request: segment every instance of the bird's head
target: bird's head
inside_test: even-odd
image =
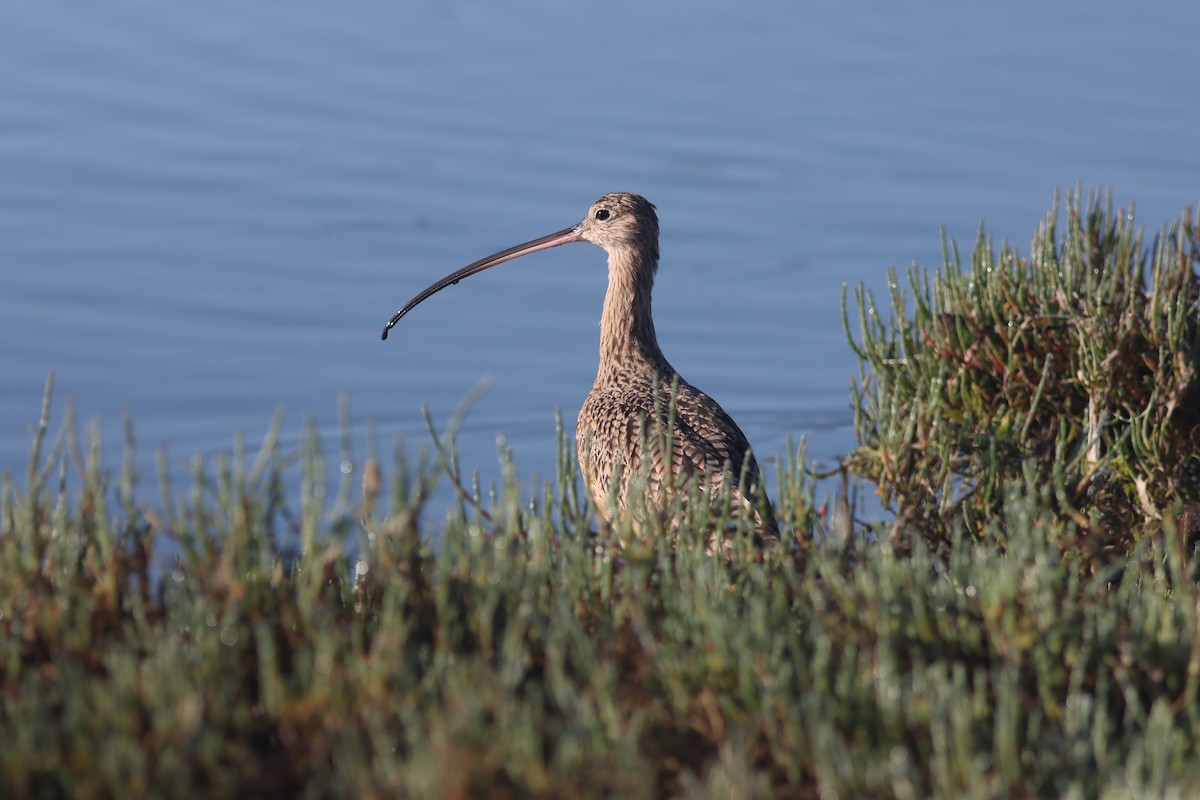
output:
[[[614,263],[614,257],[619,257],[622,264],[649,266],[641,274],[653,277],[659,257],[658,241],[659,227],[654,205],[639,195],[623,192],[617,192],[603,195],[592,205],[584,219],[571,227],[507,249],[475,262],[441,279],[417,295],[394,315],[382,331],[382,338],[386,339],[391,328],[413,308],[433,294],[470,276],[497,265],[531,253],[574,242],[587,241],[603,248],[610,254],[610,263]]]
[[[604,195],[593,203],[584,219],[578,225],[579,239],[598,245],[610,253],[622,250],[631,250],[650,256],[650,260],[656,264],[658,259],[659,224],[654,205],[640,195],[624,192],[615,192]]]

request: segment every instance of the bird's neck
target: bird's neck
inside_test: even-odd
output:
[[[617,381],[631,370],[649,367],[659,372],[670,371],[670,367],[663,356],[657,341],[652,316],[652,291],[656,263],[635,253],[617,252],[609,256],[609,278],[600,327],[600,362],[597,383]]]

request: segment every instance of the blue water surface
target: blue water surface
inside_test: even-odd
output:
[[[1109,187],[1154,232],[1200,196],[1200,104],[1196,100],[1200,3],[957,3],[557,3],[541,0],[334,4],[298,2],[160,4],[130,1],[7,3],[0,15],[0,470],[23,474],[46,375],[57,375],[56,422],[70,398],[81,419],[97,418],[109,447],[119,454],[123,413],[131,414],[147,471],[161,446],[174,467],[230,449],[235,430],[259,438],[279,404],[288,409],[284,436],[295,442],[307,417],[336,442],[338,395],[348,393],[356,437],[370,419],[387,448],[397,434],[414,446],[425,440],[422,405],[441,425],[482,378],[492,381],[459,436],[462,466],[498,479],[497,436],[512,448],[527,484],[553,475],[557,408],[570,428],[595,374],[599,313],[606,280],[603,252],[585,244],[556,249],[477,276],[427,302],[382,343],[380,327],[405,300],[435,279],[490,252],[576,222],[596,196],[615,189],[642,192],[659,207],[664,241],[654,309],[662,348],[682,374],[723,403],[767,462],[801,435],[826,466],[854,445],[848,386],[859,368],[842,332],[841,287],[861,283],[883,296],[887,267],[940,263],[940,225],[968,248],[980,223],[1023,248],[1060,187]]]

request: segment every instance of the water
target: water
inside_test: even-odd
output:
[[[115,449],[124,411],[132,415],[147,466],[154,448],[168,446],[172,465],[228,449],[237,429],[257,438],[280,403],[293,441],[308,416],[334,439],[339,392],[349,393],[356,426],[372,419],[383,438],[423,442],[422,404],[442,423],[481,378],[492,380],[460,437],[461,461],[490,480],[498,476],[496,436],[503,436],[528,481],[553,475],[555,408],[570,426],[595,374],[598,320],[605,280],[603,252],[584,244],[557,249],[476,276],[427,302],[382,343],[378,331],[400,304],[431,281],[489,252],[574,223],[598,194],[618,189],[642,192],[660,207],[664,257],[654,304],[663,349],[682,374],[722,402],[767,461],[802,434],[826,465],[854,445],[847,386],[858,367],[841,331],[841,285],[863,282],[881,295],[887,266],[939,262],[939,225],[969,247],[981,217],[992,231],[1023,246],[1059,187],[1110,185],[1152,231],[1200,197],[1200,109],[1193,86],[1200,55],[1185,32],[1200,29],[1200,3],[1012,3],[983,8],[954,4],[635,3],[461,2],[326,4],[216,1],[201,4],[13,2],[0,11],[0,403],[0,469],[22,474],[47,372],[85,420],[96,416]]]

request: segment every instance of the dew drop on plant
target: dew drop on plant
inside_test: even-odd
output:
[[[340,462],[339,467],[340,472],[345,475],[350,475],[353,471],[353,465],[351,461],[347,459],[345,459]]]
[[[891,749],[890,756],[892,763],[898,766],[905,764],[908,760],[908,751],[903,745],[896,745]],[[895,693],[899,694],[898,688]]]
[[[355,564],[355,572],[358,577],[361,577],[366,575],[369,569],[368,564],[362,560],[358,560]]]
[[[477,537],[481,533],[479,526],[473,524],[468,527],[468,535],[472,537]]]
[[[236,629],[232,627],[224,627],[220,634],[220,639],[222,643],[228,646],[231,646],[237,643],[239,637]]]
[[[185,579],[185,575],[182,569],[174,569],[171,573],[171,578],[174,582],[178,583],[182,583]]]
[[[967,597],[975,597],[977,592],[976,588],[972,585],[967,585],[965,589],[965,593]]]

